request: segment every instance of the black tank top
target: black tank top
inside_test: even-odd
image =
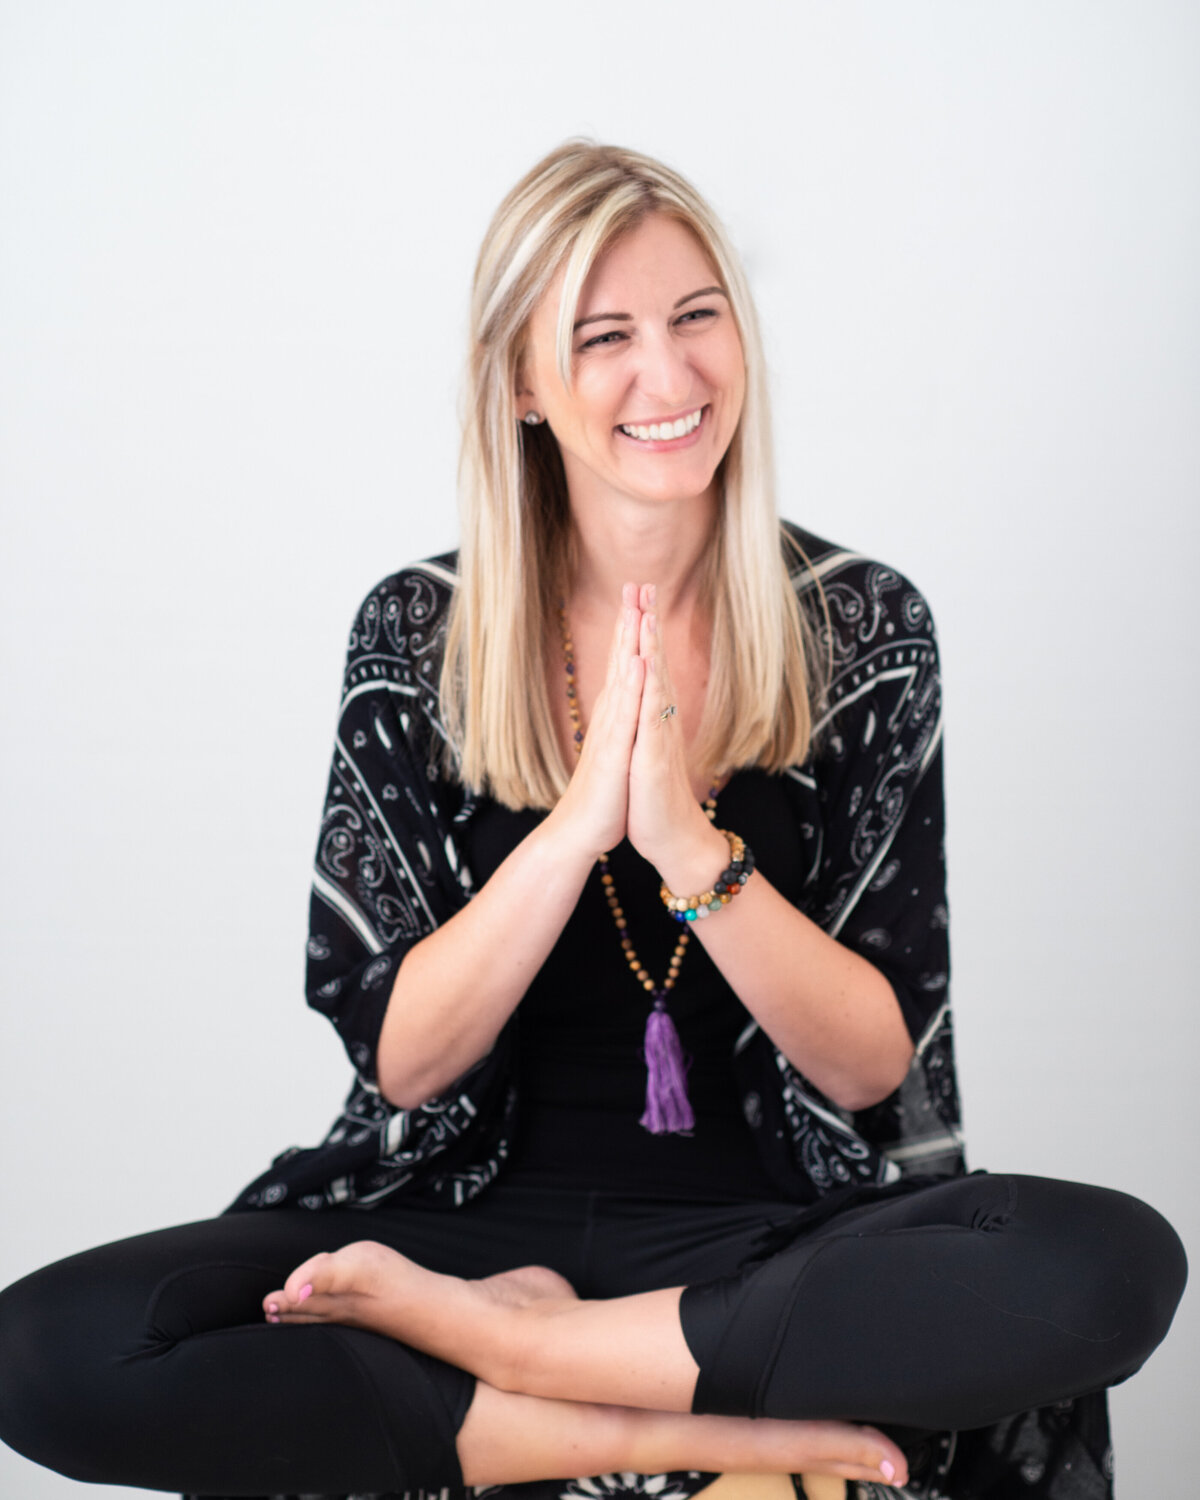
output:
[[[645,1105],[644,1028],[651,1000],[626,963],[596,867],[561,935],[521,1002],[518,1010],[520,1122],[507,1174],[633,1195],[682,1198],[775,1198],[779,1191],[766,1174],[738,1096],[730,1063],[736,1042],[753,1020],[694,937],[668,1002],[689,1065],[688,1094],[697,1121],[691,1136],[653,1135],[638,1124]],[[716,823],[740,833],[753,848],[758,870],[789,899],[797,900],[805,875],[802,841],[782,779],[754,769],[736,773],[719,795]],[[680,930],[660,903],[658,873],[625,842],[610,852],[610,866],[636,953],[656,983],[664,976]],[[545,814],[533,811],[513,812],[483,798],[462,833],[465,852],[477,885],[482,884]]]

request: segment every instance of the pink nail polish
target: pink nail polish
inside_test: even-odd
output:
[[[298,1294],[297,1301],[303,1302],[312,1295],[314,1289],[312,1283],[305,1285]]]
[[[887,1482],[891,1483],[895,1476],[896,1471],[894,1466],[889,1461],[885,1460],[880,1463],[880,1470]]]

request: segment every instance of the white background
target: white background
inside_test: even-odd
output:
[[[728,221],[759,298],[775,385],[784,511],[813,529],[904,568],[934,602],[947,674],[951,887],[961,1071],[973,1164],[1081,1178],[1138,1192],[1199,1243],[1196,1133],[1197,683],[1194,612],[1200,432],[1200,12],[1190,1],[956,0],[611,4],[365,3],[361,0],[8,0],[0,6],[0,380],[3,502],[3,979],[1,1283],[90,1244],[215,1212],[285,1144],[319,1137],[349,1079],[334,1033],[300,999],[307,881],[349,621],[366,588],[404,561],[454,544],[457,383],[470,267],[487,219],[510,184],[560,139],[580,132],[657,153],[692,177]],[[1186,1301],[1170,1341],[1113,1401],[1122,1496],[1181,1494],[1195,1468],[1198,1320]],[[85,1492],[3,1452],[0,1495],[35,1500]]]

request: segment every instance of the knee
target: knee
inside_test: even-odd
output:
[[[57,1468],[55,1428],[69,1426],[65,1416],[54,1411],[61,1399],[60,1366],[70,1364],[61,1341],[62,1332],[49,1270],[34,1273],[0,1293],[0,1437],[11,1447],[36,1462]]]
[[[1157,1211],[1141,1200],[1114,1191],[1110,1196],[1111,1227],[1105,1249],[1112,1262],[1108,1285],[1122,1315],[1122,1337],[1127,1364],[1113,1382],[1134,1373],[1166,1337],[1185,1288],[1188,1271],[1186,1252],[1173,1226]]]
[[[112,1478],[104,1453],[112,1430],[110,1407],[120,1384],[120,1366],[103,1347],[101,1330],[80,1311],[80,1293],[71,1275],[62,1275],[66,1262],[40,1270],[0,1292],[0,1439],[27,1458],[76,1480],[92,1483]],[[93,1287],[92,1300],[100,1293]]]
[[[1041,1232],[1049,1235],[1058,1272],[1088,1313],[1086,1323],[1107,1333],[1113,1370],[1106,1383],[1111,1384],[1132,1374],[1163,1340],[1171,1324],[1187,1280],[1187,1257],[1177,1232],[1163,1216],[1143,1201],[1117,1190],[1071,1183],[1050,1183],[1040,1179],[1019,1179],[1019,1214],[1031,1213]]]

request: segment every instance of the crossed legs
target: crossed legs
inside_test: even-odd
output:
[[[0,1437],[31,1458],[80,1480],[213,1495],[399,1490],[488,1483],[634,1469],[822,1471],[904,1481],[903,1457],[881,1436],[840,1419],[940,1429],[982,1426],[997,1416],[1116,1382],[1136,1369],[1164,1335],[1183,1287],[1186,1263],[1176,1235],[1154,1211],[1118,1193],[1026,1178],[971,1178],[848,1210],[795,1236],[796,1209],[785,1205],[652,1209],[616,1204],[593,1222],[587,1196],[502,1189],[452,1214],[416,1209],[242,1214],[107,1245],[38,1272],[0,1295]],[[315,1253],[355,1244],[365,1228],[404,1255],[327,1257]],[[487,1274],[532,1259],[549,1261],[555,1272]],[[765,1258],[762,1229],[786,1230],[784,1248]],[[263,1321],[263,1298],[284,1324],[272,1327]],[[601,1299],[575,1299],[563,1277]]]
[[[698,1367],[683,1337],[679,1316],[680,1287],[601,1301],[580,1301],[564,1278],[544,1267],[529,1267],[475,1281],[428,1271],[387,1246],[367,1241],[312,1257],[294,1271],[283,1288],[263,1299],[267,1321],[292,1324],[336,1322],[386,1335],[476,1375],[476,1395],[457,1438],[465,1483],[479,1485],[619,1470],[654,1472],[676,1469],[770,1473],[817,1472],[880,1483],[906,1482],[904,1453],[879,1431],[835,1420],[796,1421],[690,1414]]]
[[[612,1296],[667,1280],[699,1279],[739,1265],[764,1224],[795,1211],[768,1204],[719,1209],[618,1208],[593,1237],[588,1231],[589,1195],[505,1189],[451,1214],[407,1205],[391,1210],[236,1214],[99,1247],[40,1270],[0,1294],[0,1438],[31,1459],[77,1480],[208,1495],[403,1491],[461,1485],[463,1462],[472,1484],[621,1471],[750,1469],[884,1475],[875,1465],[892,1447],[843,1423],[754,1422],[590,1401],[501,1390],[396,1339],[333,1319],[306,1327],[272,1327],[263,1321],[262,1301],[305,1256],[354,1242],[366,1230],[415,1258],[470,1278],[542,1256],[588,1289]],[[508,1289],[512,1313],[565,1284],[544,1274],[541,1286],[517,1277]],[[597,1304],[563,1298],[590,1318]],[[446,1275],[444,1287],[467,1286]],[[594,1262],[583,1246],[599,1246]]]
[[[591,1301],[578,1300],[561,1276],[538,1266],[475,1282],[437,1274],[380,1245],[360,1243],[304,1261],[263,1304],[268,1321],[344,1323],[382,1333],[475,1374],[491,1394],[459,1434],[463,1466],[490,1483],[508,1394],[585,1406],[571,1416],[575,1440],[617,1444],[622,1456],[604,1467],[810,1470],[904,1482],[904,1456],[875,1429],[811,1420],[856,1417],[933,1429],[965,1429],[1118,1382],[1136,1370],[1165,1334],[1183,1289],[1187,1266],[1177,1235],[1154,1210],[1122,1193],[1037,1178],[977,1175],[851,1209],[745,1269],[708,1284]],[[619,1407],[619,1434],[599,1427]]]

